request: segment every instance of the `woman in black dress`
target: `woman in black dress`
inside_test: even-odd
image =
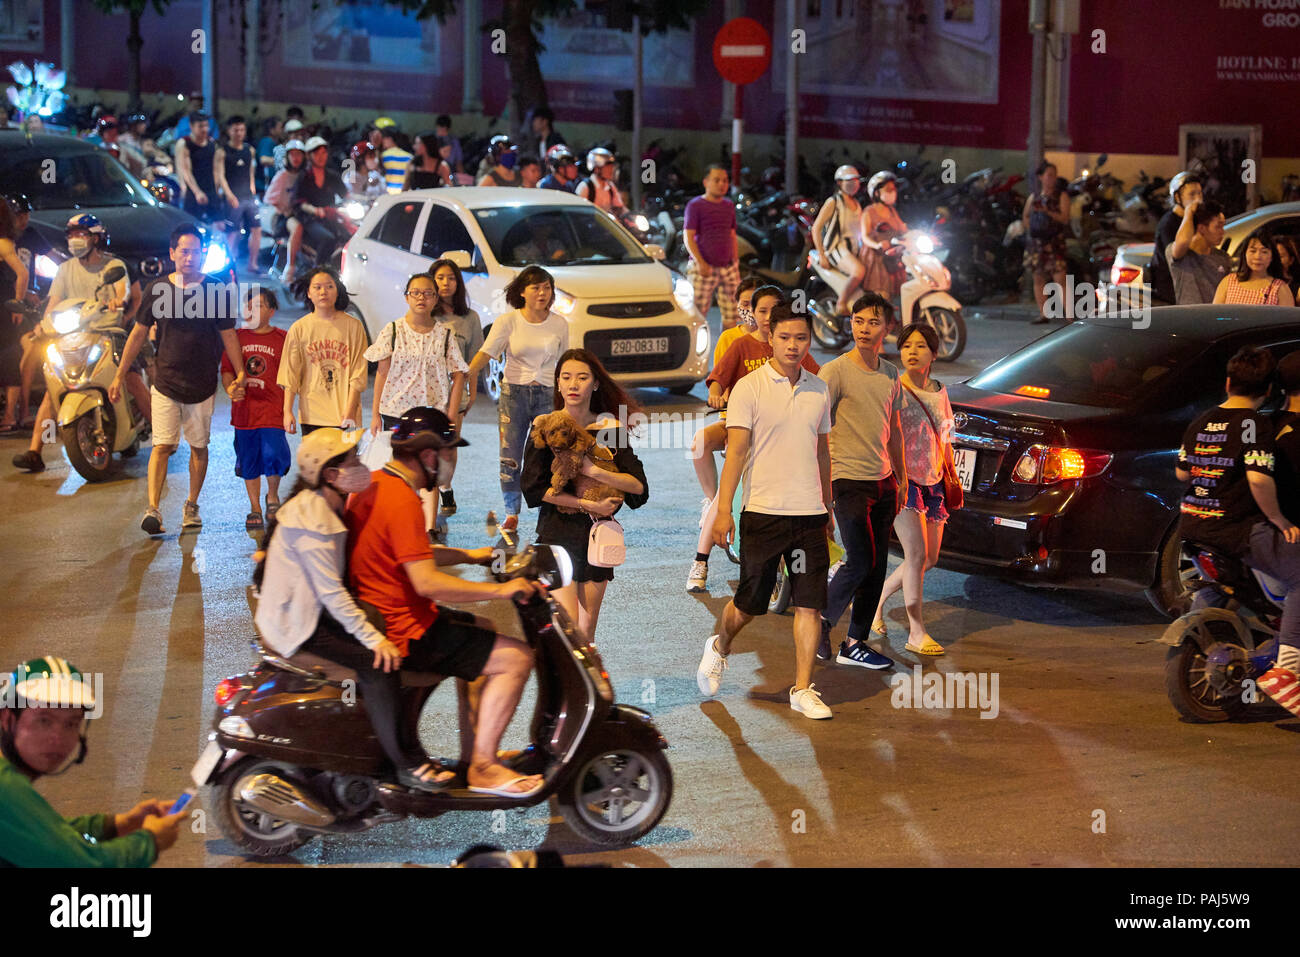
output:
[[[578,497],[572,483],[560,494],[550,490],[553,455],[549,448],[535,448],[531,434],[525,448],[520,488],[529,507],[539,508],[536,542],[564,546],[573,562],[573,584],[553,592],[586,640],[593,641],[606,586],[613,578],[613,569],[590,566],[587,560],[588,541],[593,521],[613,515],[620,505],[615,497],[592,502]],[[554,407],[565,411],[614,453],[615,472],[603,471],[587,459],[582,476],[623,491],[623,502],[635,510],[648,500],[648,488],[642,464],[630,446],[627,424],[620,416],[633,417],[640,407],[616,384],[594,355],[583,349],[570,349],[561,356],[556,366]],[[559,506],[580,509],[576,514],[561,512]]]
[[[436,145],[437,137],[430,133],[415,136],[413,157],[408,165],[402,190],[433,188],[454,185],[449,165],[441,158]]]

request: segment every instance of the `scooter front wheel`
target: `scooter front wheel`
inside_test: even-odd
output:
[[[673,780],[669,762],[660,750],[647,751],[623,749],[595,755],[583,765],[567,788],[557,796],[567,824],[580,836],[593,843],[614,846],[625,846],[641,838],[655,827],[666,812],[672,798]]]
[[[238,847],[256,857],[265,858],[282,856],[307,844],[315,835],[260,810],[245,806],[237,797],[240,782],[258,773],[272,773],[285,774],[287,769],[281,764],[250,756],[238,761],[223,771],[211,787],[210,804],[215,810],[218,826],[225,837]]]
[[[965,348],[967,335],[965,322],[960,312],[940,307],[935,307],[926,310],[924,314],[937,333],[940,341],[940,348],[936,358],[940,361],[953,361],[961,355]]]
[[[89,482],[101,482],[109,479],[112,463],[114,438],[111,414],[106,412],[104,416],[104,428],[102,434],[97,434],[94,419],[94,413],[90,412],[80,416],[62,429],[62,439],[69,461],[77,472]]]

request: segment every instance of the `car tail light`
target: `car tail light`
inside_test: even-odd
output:
[[[1123,266],[1118,263],[1112,264],[1111,275],[1111,283],[1115,285],[1126,285],[1134,283],[1140,278],[1141,270],[1137,268],[1129,266]]]
[[[1024,452],[1016,464],[1011,475],[1012,481],[1022,484],[1050,485],[1060,482],[1094,477],[1103,473],[1114,457],[1111,453],[1093,450],[1054,446],[1034,445]]]
[[[218,683],[215,690],[214,697],[215,701],[218,706],[223,707],[231,701],[243,688],[241,680],[236,677],[234,678],[227,678]]]

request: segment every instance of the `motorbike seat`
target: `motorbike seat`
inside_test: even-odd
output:
[[[1288,590],[1286,584],[1280,580],[1252,566],[1251,571],[1266,597],[1276,604],[1281,605],[1284,601]]]
[[[312,653],[300,650],[288,658],[279,657],[268,650],[263,652],[263,659],[274,666],[288,665],[293,669],[315,674],[332,683],[340,683],[346,680],[356,681],[357,672],[353,669]],[[422,687],[435,686],[441,683],[445,676],[432,672],[424,672],[402,669],[399,673],[402,687]]]

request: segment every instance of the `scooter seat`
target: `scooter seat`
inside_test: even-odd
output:
[[[285,660],[290,664],[301,669],[320,672],[327,682],[341,682],[345,680],[356,680],[357,672],[353,669],[309,652],[300,651]],[[422,672],[403,669],[399,672],[402,685],[406,687],[422,687],[438,685],[445,676],[431,672]]]

